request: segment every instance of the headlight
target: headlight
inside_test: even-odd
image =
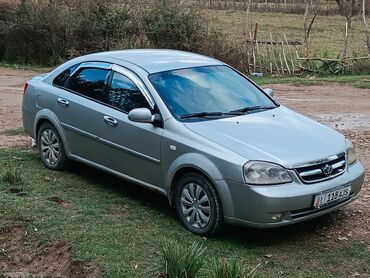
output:
[[[350,165],[357,161],[357,156],[355,150],[351,141],[347,139],[346,140],[346,145],[347,149],[346,152],[347,160],[347,164]]]
[[[244,165],[243,170],[244,170],[245,182],[249,184],[263,185],[274,184],[279,184],[291,182],[292,180],[288,172],[282,166],[275,164],[266,162],[258,161],[249,161]]]

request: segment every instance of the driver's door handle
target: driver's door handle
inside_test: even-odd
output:
[[[109,125],[112,126],[116,126],[118,125],[118,121],[115,119],[109,116],[104,116],[103,119],[104,117],[104,122]]]

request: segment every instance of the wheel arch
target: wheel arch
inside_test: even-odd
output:
[[[35,138],[37,138],[39,130],[42,124],[47,123],[49,123],[54,126],[54,127],[57,131],[62,141],[66,154],[69,155],[69,150],[68,143],[65,136],[63,132],[62,126],[56,115],[51,111],[46,109],[41,109],[36,115],[34,123],[34,130]]]
[[[166,183],[166,190],[169,202],[171,206],[174,206],[174,201],[175,191],[176,185],[179,179],[184,175],[192,172],[197,173],[203,176],[208,179],[215,189],[221,202],[222,207],[224,214],[228,216],[233,213],[233,207],[231,195],[230,191],[223,177],[221,172],[215,164],[211,160],[200,154],[193,153],[195,154],[187,154],[178,158],[172,163],[167,172]]]
[[[168,194],[169,200],[171,205],[173,205],[174,199],[174,194],[176,185],[180,178],[189,173],[196,173],[203,176],[210,181],[213,186],[215,186],[214,183],[210,177],[205,173],[197,168],[193,166],[185,166],[180,168],[175,172],[175,173],[172,179],[170,187],[168,189]]]

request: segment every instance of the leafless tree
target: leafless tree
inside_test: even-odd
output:
[[[245,33],[246,39],[247,41],[249,37],[250,39],[249,21],[249,15],[250,7],[252,3],[252,0],[245,0],[245,3],[244,1],[246,15],[245,16]],[[250,58],[248,48],[247,46],[247,53],[248,51],[247,58],[247,71],[250,72]],[[255,55],[253,60],[255,65],[255,57]],[[252,53],[254,54],[254,49],[252,49]],[[255,70],[255,66],[254,65],[254,71]]]
[[[368,55],[370,56],[370,44],[369,33],[369,29],[367,20],[366,15],[366,0],[362,0],[362,16],[364,24],[364,27],[366,39],[366,43],[368,51]]]
[[[351,27],[351,23],[353,14],[356,7],[356,0],[336,0],[337,3],[340,8],[342,14],[345,18],[346,22],[345,23],[345,29],[344,42],[342,56],[346,58],[348,48],[349,38],[349,30]]]
[[[246,13],[245,20],[245,32],[247,39],[249,35],[249,17],[250,7],[252,3],[252,0],[245,0],[245,9]]]
[[[317,15],[317,2],[314,0],[305,0],[305,4],[304,23],[304,57],[308,59],[309,51],[309,39],[312,26]]]

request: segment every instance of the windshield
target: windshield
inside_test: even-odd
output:
[[[226,115],[231,116],[230,111],[242,111],[247,112],[249,107],[259,107],[263,109],[264,107],[275,108],[276,104],[264,94],[254,85],[244,77],[232,69],[226,66],[205,66],[199,67],[168,71],[152,74],[148,77],[175,118],[180,119],[189,118],[188,115],[205,116],[209,115],[216,116]],[[259,109],[251,109],[256,111]]]

